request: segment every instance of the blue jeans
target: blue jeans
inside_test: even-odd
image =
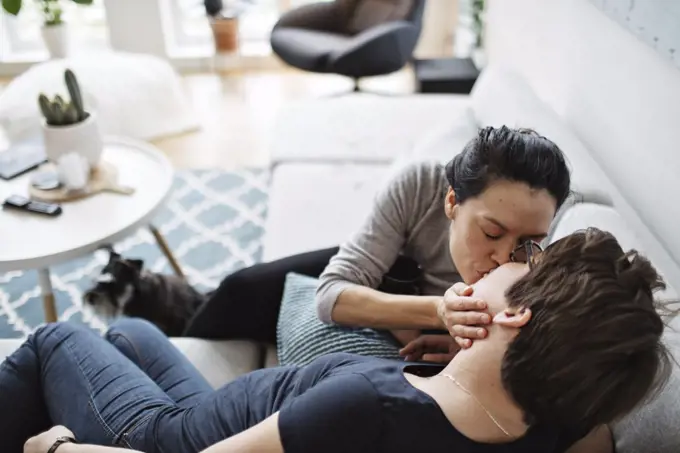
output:
[[[70,323],[57,323],[42,327],[0,365],[0,422],[2,451],[21,452],[26,439],[55,425],[66,425],[82,443],[131,448],[147,452],[195,453],[234,434],[221,422],[220,413],[225,404],[216,404],[212,387],[156,327],[142,320],[126,319],[114,324],[104,338],[86,329]],[[219,392],[229,392],[228,385]]]

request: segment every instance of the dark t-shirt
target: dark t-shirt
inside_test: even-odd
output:
[[[505,444],[482,444],[468,439],[453,427],[434,400],[408,383],[404,376],[404,369],[410,373],[426,376],[434,375],[441,370],[440,366],[407,364],[402,362],[340,353],[323,356],[305,367],[287,367],[259,370],[242,377],[218,390],[215,402],[226,431],[233,434],[246,430],[278,411],[280,435],[286,453],[318,452],[329,453],[377,453],[427,453],[432,452],[469,453],[522,452],[556,453],[565,451],[577,439],[551,429],[534,427],[521,439]]]

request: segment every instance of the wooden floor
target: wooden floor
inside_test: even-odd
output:
[[[285,111],[285,103],[300,99],[326,97],[345,94],[353,89],[352,81],[339,76],[312,74],[289,70],[264,71],[222,75],[207,73],[184,76],[186,87],[201,125],[201,130],[190,134],[159,140],[154,143],[165,152],[177,168],[218,168],[231,169],[246,166],[266,166],[270,160],[267,143],[271,138],[271,130],[279,112]],[[389,94],[401,94],[414,91],[412,73],[407,70],[388,76],[362,80],[362,89]]]

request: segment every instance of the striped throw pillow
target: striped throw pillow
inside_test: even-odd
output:
[[[314,299],[318,280],[304,275],[289,273],[286,279],[277,328],[277,352],[280,365],[305,365],[317,358],[328,353],[341,352],[391,359],[402,359],[399,355],[399,345],[389,332],[365,328],[354,328],[324,324],[318,318]]]

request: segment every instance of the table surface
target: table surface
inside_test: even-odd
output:
[[[138,141],[120,138],[106,138],[102,159],[114,165],[118,169],[120,183],[135,188],[135,193],[130,196],[108,193],[100,193],[84,199],[62,204],[63,213],[56,218],[30,213],[5,209],[0,210],[0,272],[45,268],[89,253],[104,245],[114,243],[135,232],[139,227],[148,225],[167,199],[173,182],[173,169],[166,157],[152,146]],[[10,181],[0,181],[0,200],[4,199],[13,194],[28,196],[30,180],[35,170]]]

